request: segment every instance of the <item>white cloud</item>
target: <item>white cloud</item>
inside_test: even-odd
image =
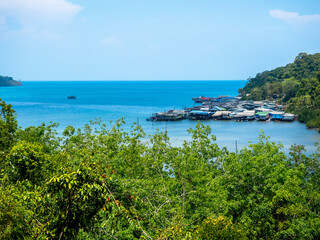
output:
[[[77,14],[81,11],[82,7],[78,5],[71,3],[66,0],[0,0],[0,11],[1,15],[8,16],[16,18],[20,21],[22,25],[32,25],[40,22],[51,23],[63,23],[70,20]]]
[[[277,10],[271,10],[269,11],[269,15],[274,18],[281,20],[287,23],[288,24],[298,24],[312,22],[320,22],[320,14],[308,15],[299,15],[299,13],[295,12],[289,12],[281,10],[275,9]]]
[[[60,40],[64,37],[58,33],[62,30],[61,26],[71,22],[74,17],[82,10],[81,6],[72,3],[68,0],[0,0],[0,30],[3,34],[3,35],[11,38],[22,37],[28,37],[33,39],[48,40]],[[12,24],[12,23],[14,23],[14,28]]]

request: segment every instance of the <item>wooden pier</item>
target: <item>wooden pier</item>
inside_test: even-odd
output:
[[[177,121],[185,119],[194,120],[223,120],[246,121],[271,121],[269,120],[278,121],[290,122],[295,120],[297,116],[283,111],[283,106],[275,103],[275,101],[252,101],[242,100],[238,97],[220,96],[216,98],[204,97],[200,96],[200,97],[191,99],[196,103],[200,103],[202,104],[190,108],[186,108],[183,110],[171,110],[167,112],[161,112],[152,114],[146,121]]]

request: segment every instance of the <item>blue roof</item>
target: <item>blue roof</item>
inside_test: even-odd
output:
[[[212,114],[210,112],[196,111],[192,111],[189,113],[200,115],[207,115]]]
[[[218,110],[221,111],[226,109],[216,106],[210,109],[211,110]]]

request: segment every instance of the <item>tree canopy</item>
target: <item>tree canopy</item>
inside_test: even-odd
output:
[[[0,74],[0,87],[13,86],[20,86],[23,84],[19,81],[14,80],[12,77],[5,76],[1,76]]]
[[[302,146],[293,145],[288,155],[284,153],[281,145],[273,142],[261,131],[258,142],[244,148],[237,154],[217,145],[209,127],[200,123],[193,129],[188,130],[193,140],[184,142],[182,146],[176,147],[171,145],[167,133],[158,131],[154,135],[147,137],[139,125],[134,125],[130,133],[122,131],[123,119],[107,125],[98,120],[91,122],[79,130],[71,126],[67,127],[62,136],[55,132],[56,124],[38,126],[22,129],[17,126],[12,107],[1,101],[3,116],[13,116],[13,118],[0,117],[0,138],[5,145],[0,151],[0,239],[192,239],[196,240],[209,239],[320,239],[320,148],[316,153],[307,155]]]
[[[288,110],[298,115],[299,115],[299,120],[306,123],[308,127],[314,127],[319,128],[320,124],[320,53],[312,54],[300,53],[295,59],[295,61],[283,67],[279,67],[273,70],[259,73],[253,78],[249,78],[248,81],[243,89],[239,89],[239,93],[242,95],[243,99],[256,100],[272,99],[286,105]]]

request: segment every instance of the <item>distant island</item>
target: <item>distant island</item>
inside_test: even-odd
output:
[[[243,89],[239,88],[239,93],[244,100],[276,100],[278,104],[283,104],[287,110],[296,114],[299,116],[299,121],[306,123],[306,126],[310,128],[320,128],[320,53],[313,54],[301,53],[295,58],[295,61],[283,67],[279,67],[273,70],[259,73],[253,78],[249,78],[248,81]]]
[[[22,82],[21,81],[17,81],[15,80],[11,77],[5,76],[1,76],[0,74],[0,87],[15,86],[21,86],[22,84]]]

